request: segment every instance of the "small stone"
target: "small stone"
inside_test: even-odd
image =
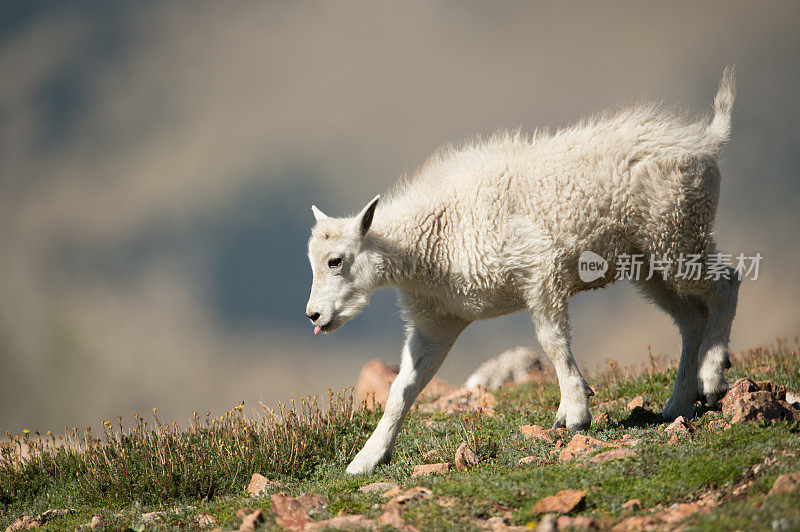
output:
[[[616,449],[612,449],[598,454],[594,456],[589,460],[591,463],[598,464],[613,460],[617,460],[634,457],[638,455],[638,453],[632,449],[628,448],[620,448]]]
[[[527,439],[540,439],[548,443],[553,443],[554,439],[549,432],[542,427],[538,425],[522,425],[519,429],[523,436]]]
[[[582,530],[595,528],[595,522],[590,516],[571,516],[563,515],[558,517],[557,522],[557,526],[558,530]]]
[[[254,473],[248,486],[247,487],[247,492],[250,497],[259,497],[263,495],[271,488],[279,486],[279,483],[271,481],[259,473]]]
[[[478,465],[479,461],[478,455],[468,446],[466,442],[462,442],[459,446],[455,454],[454,462],[457,469],[463,471]]]
[[[643,396],[637,396],[627,403],[628,410],[632,411],[638,408],[642,409],[646,408],[646,402]]]
[[[758,386],[752,381],[749,379],[743,378],[737,380],[729,389],[725,396],[720,401],[723,414],[728,415],[733,415],[733,407],[736,400],[745,395],[759,390]]]
[[[216,518],[206,513],[199,513],[196,519],[197,523],[200,527],[208,527],[219,524]]]
[[[789,419],[794,418],[792,410],[787,410],[786,406],[776,399],[773,394],[767,391],[758,391],[745,394],[736,399],[733,405],[733,415],[731,423],[736,424],[755,421],[767,421]]]
[[[434,449],[432,449],[422,454],[423,458],[427,460],[431,460],[434,459],[438,457],[438,451]]]
[[[276,524],[281,527],[291,531],[295,531],[302,530],[310,520],[305,510],[298,500],[287,496],[283,493],[279,493],[271,495],[271,506],[272,510],[276,515]]]
[[[631,499],[622,504],[621,509],[628,511],[634,511],[638,510],[642,508],[642,502],[638,499]]]
[[[378,493],[383,494],[390,490],[399,486],[395,483],[387,482],[375,482],[360,487],[359,490],[365,493]]]
[[[89,529],[94,530],[105,525],[104,520],[99,514],[95,514],[92,518],[89,523]]]
[[[157,512],[156,511],[152,512],[144,513],[141,516],[143,522],[148,523],[161,519],[161,512]]]
[[[525,456],[527,457],[520,458],[518,464],[520,466],[531,464],[540,465],[548,464],[548,460],[537,456]]]
[[[690,503],[679,503],[660,513],[656,514],[656,517],[662,521],[670,524],[674,524],[682,521],[691,515],[697,513],[700,509],[700,505],[694,501]]]
[[[777,477],[768,493],[770,496],[778,494],[793,493],[800,489],[800,471],[788,474],[783,474]]]
[[[756,381],[755,383],[758,388],[763,391],[767,391],[773,394],[776,399],[780,401],[785,401],[787,392],[785,386],[776,384],[770,381]]]
[[[690,427],[686,420],[683,416],[678,416],[673,422],[664,429],[666,433],[673,434],[678,434],[683,435],[691,433]]]
[[[584,457],[591,452],[602,449],[606,447],[613,447],[617,445],[606,442],[581,434],[576,434],[559,454],[559,460],[563,462],[578,458]]]
[[[363,515],[344,515],[338,516],[325,520],[316,522],[312,522],[306,525],[304,531],[309,532],[314,532],[328,530],[334,530],[357,531],[370,530],[372,531],[380,529],[379,525],[373,520],[369,519]]]
[[[451,463],[436,463],[434,464],[423,464],[414,466],[414,468],[411,477],[426,476],[433,474],[442,474],[450,472],[452,465]]]
[[[304,493],[299,496],[296,499],[309,515],[314,515],[327,509],[329,502],[325,497],[314,493]]]
[[[240,532],[245,532],[254,531],[258,526],[258,524],[264,521],[264,512],[260,509],[258,509],[244,516],[242,523],[239,529]]]
[[[593,425],[601,425],[606,424],[610,422],[610,414],[605,411],[601,411],[593,416],[591,423]]]
[[[21,517],[13,522],[6,528],[6,532],[14,532],[27,529],[40,527],[41,525],[34,517],[25,515]]]
[[[534,513],[556,513],[567,514],[579,508],[584,504],[586,497],[586,492],[582,490],[566,489],[568,490],[562,490],[552,496],[546,497],[537,502],[533,510]]]

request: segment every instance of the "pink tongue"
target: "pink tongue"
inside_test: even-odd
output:
[[[321,327],[319,326],[315,326],[314,331],[315,336],[317,334],[321,331]]]

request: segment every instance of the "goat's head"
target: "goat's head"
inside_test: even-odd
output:
[[[316,220],[308,246],[308,254],[312,270],[313,279],[310,297],[306,309],[306,315],[313,323],[315,333],[334,331],[358,314],[368,303],[374,287],[374,267],[369,254],[364,247],[365,237],[371,226],[375,210],[381,196],[376,196],[356,216],[349,218],[336,218],[327,216],[315,206],[311,206]]]

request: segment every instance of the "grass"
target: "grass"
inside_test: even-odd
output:
[[[540,517],[533,510],[537,500],[571,487],[587,491],[586,505],[579,513],[593,517],[600,526],[610,526],[631,515],[649,515],[673,503],[692,501],[714,490],[723,501],[710,512],[691,515],[680,524],[692,530],[747,529],[800,529],[800,493],[766,496],[777,475],[800,469],[800,426],[788,423],[736,425],[728,430],[709,430],[709,423],[722,418],[721,412],[707,411],[693,422],[694,433],[671,446],[658,416],[671,391],[676,369],[665,359],[652,356],[643,369],[621,368],[613,362],[589,381],[594,387],[593,412],[602,404],[611,413],[609,422],[591,426],[586,434],[608,442],[627,434],[641,440],[636,457],[596,465],[580,460],[562,464],[553,458],[554,447],[539,440],[525,440],[518,428],[524,424],[550,425],[558,405],[558,387],[553,383],[531,383],[498,390],[494,417],[475,412],[451,415],[412,411],[399,438],[393,460],[368,477],[347,477],[343,470],[377,424],[381,411],[354,405],[350,391],[332,394],[323,406],[315,397],[248,415],[242,404],[218,416],[194,414],[190,427],[160,420],[155,410],[149,420],[137,415],[129,428],[121,421],[102,421],[99,429],[73,428],[60,435],[14,433],[0,451],[0,529],[22,515],[37,515],[51,508],[71,508],[75,511],[43,523],[46,530],[73,529],[100,513],[112,529],[198,529],[195,516],[202,511],[214,516],[222,526],[237,527],[236,509],[246,507],[266,509],[266,529],[276,528],[268,495],[248,499],[244,489],[254,471],[281,483],[279,490],[293,496],[310,491],[326,497],[331,503],[315,520],[344,514],[380,515],[387,501],[381,495],[360,493],[358,486],[378,480],[432,488],[435,498],[411,503],[402,511],[405,521],[422,530],[471,529],[495,515],[517,525],[535,524]],[[742,376],[785,384],[789,390],[800,392],[800,369],[797,340],[751,349],[736,356],[728,377],[731,382]],[[429,477],[410,477],[414,464],[450,460],[463,440],[479,454],[482,463],[469,471]],[[646,398],[650,410],[629,412],[625,400],[641,395]],[[532,455],[550,460],[546,465],[518,466],[519,458]],[[621,509],[624,501],[639,499],[644,509],[632,512]],[[165,512],[157,522],[143,523],[142,512]],[[21,460],[17,456],[22,444],[30,447],[29,459]],[[736,487],[751,482],[741,494]],[[423,456],[434,449],[439,457]]]

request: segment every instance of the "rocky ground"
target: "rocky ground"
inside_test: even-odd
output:
[[[342,429],[346,449],[300,475],[264,470],[243,472],[249,480],[219,496],[152,503],[89,499],[74,491],[70,499],[80,504],[53,507],[59,486],[46,487],[30,500],[4,501],[0,518],[9,531],[38,527],[54,530],[161,529],[272,530],[437,530],[441,529],[504,530],[800,530],[800,368],[797,345],[781,344],[753,349],[735,356],[730,389],[717,411],[697,405],[697,417],[662,424],[659,413],[671,391],[675,368],[652,357],[649,367],[639,372],[612,364],[589,380],[594,390],[592,428],[582,433],[548,428],[557,408],[558,388],[545,366],[496,390],[459,388],[440,381],[433,382],[413,411],[400,438],[393,461],[367,477],[345,477],[344,466],[372,430],[395,370],[377,360],[364,367],[356,392],[374,410],[351,414],[367,420]]]

